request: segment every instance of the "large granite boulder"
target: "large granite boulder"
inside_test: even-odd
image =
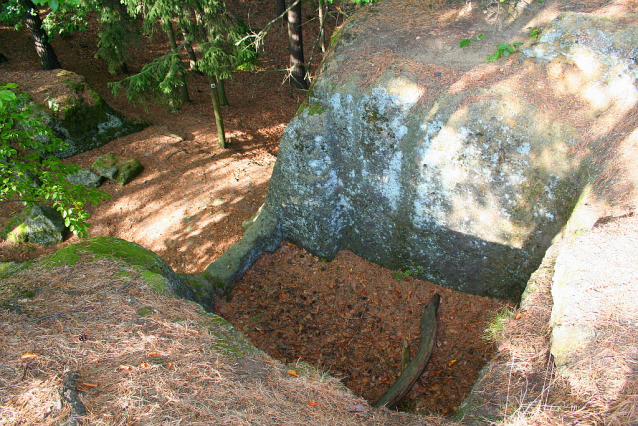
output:
[[[228,286],[260,252],[277,246],[273,243],[285,238],[323,258],[332,259],[339,250],[348,249],[363,257],[395,270],[410,265],[422,265],[422,277],[463,292],[517,299],[555,237],[561,232],[587,183],[599,173],[596,157],[621,140],[616,128],[637,100],[635,82],[635,16],[608,18],[568,12],[557,17],[539,41],[529,39],[514,59],[494,64],[485,64],[485,56],[469,55],[464,68],[435,42],[392,44],[380,35],[374,39],[395,52],[375,56],[370,39],[356,35],[384,30],[375,17],[384,13],[372,8],[346,25],[323,65],[305,103],[284,132],[265,207],[240,244],[207,269],[208,277]],[[522,32],[533,15],[533,11],[511,25]],[[403,7],[401,0],[387,2],[374,8]],[[386,60],[392,53],[402,60]],[[436,28],[443,36],[449,28]],[[457,48],[455,55],[462,56],[465,52]]]
[[[0,233],[0,236],[11,242],[28,242],[40,245],[52,245],[62,243],[68,230],[60,213],[50,207],[44,206],[35,206],[27,209],[10,221]]]
[[[20,84],[18,90],[30,96],[33,110],[51,127],[55,136],[63,140],[68,144],[68,148],[55,154],[60,158],[64,158],[99,147],[117,138],[142,130],[147,124],[142,121],[129,118],[109,106],[89,85],[84,78],[72,72],[60,69],[48,71],[3,72],[2,81]]]

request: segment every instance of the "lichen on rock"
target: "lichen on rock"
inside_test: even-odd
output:
[[[609,130],[587,134],[583,119],[595,127],[603,115],[608,130],[635,104],[635,71],[630,62],[609,57],[635,56],[633,17],[621,17],[622,25],[616,27],[606,18],[585,17],[580,14],[562,14],[549,26],[542,38],[513,65],[510,74],[495,79],[499,84],[470,85],[459,80],[450,87],[428,93],[425,76],[416,76],[409,58],[425,58],[435,65],[439,59],[434,47],[419,44],[400,52],[406,61],[382,62],[384,68],[371,78],[361,63],[361,50],[370,46],[366,37],[350,37],[346,43],[337,42],[323,64],[306,101],[284,132],[263,213],[249,230],[252,236],[257,225],[269,223],[271,243],[284,238],[327,260],[345,249],[394,270],[413,264],[423,267],[421,277],[463,292],[517,300],[549,247],[568,221],[583,189],[597,172],[593,158],[610,139]],[[559,114],[546,110],[544,100],[539,94],[539,86],[551,88],[543,93],[559,102],[579,103],[580,109]],[[211,265],[206,271],[219,271],[227,285],[249,266],[241,262]],[[246,261],[255,257],[248,236],[230,251]],[[346,23],[343,34],[365,34],[369,24],[365,17]],[[472,71],[491,78],[490,65],[477,61]],[[592,73],[580,55],[594,57],[598,72]],[[541,80],[525,81],[525,74],[542,76]],[[587,89],[584,93],[573,81],[582,81]],[[586,28],[580,32],[569,29],[571,25]],[[614,97],[614,86],[623,89]]]

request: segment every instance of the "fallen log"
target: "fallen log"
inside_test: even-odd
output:
[[[435,294],[422,312],[421,325],[421,340],[417,352],[406,368],[398,378],[373,406],[376,408],[384,408],[393,409],[408,393],[416,381],[421,375],[429,360],[435,343],[437,325],[436,318],[440,300],[440,294]]]

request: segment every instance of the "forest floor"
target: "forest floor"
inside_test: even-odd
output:
[[[238,73],[226,86],[232,107],[223,107],[226,131],[232,142],[226,150],[218,147],[206,77],[189,75],[189,89],[193,102],[172,113],[162,106],[147,105],[147,109],[129,104],[124,95],[114,96],[106,84],[126,77],[122,74],[110,75],[103,61],[94,58],[98,38],[92,29],[53,40],[53,45],[64,68],[84,76],[93,88],[114,108],[152,123],[146,130],[116,140],[100,148],[72,157],[69,161],[88,168],[98,156],[108,152],[138,159],[146,170],[124,188],[109,182],[100,187],[112,197],[91,209],[89,236],[111,236],[133,241],[161,255],[176,272],[199,273],[242,237],[242,223],[256,211],[265,198],[280,139],[286,125],[306,96],[284,82],[288,65],[287,36],[281,25],[275,24],[266,38],[259,68],[254,72]],[[230,302],[218,301],[218,312],[246,334],[256,346],[283,362],[305,361],[339,378],[355,392],[373,403],[399,375],[402,345],[408,341],[414,354],[418,345],[420,313],[435,292],[442,295],[437,343],[428,367],[401,407],[417,412],[452,413],[469,392],[479,372],[496,349],[482,337],[493,313],[508,306],[506,302],[454,292],[399,272],[386,270],[345,251],[329,264],[285,241],[275,253],[263,255],[236,288]],[[40,66],[27,32],[0,26],[0,46],[10,62],[0,65],[0,82],[7,72],[36,71]],[[262,0],[239,0],[232,6],[250,27],[261,28],[275,16],[274,2]],[[26,261],[79,240],[72,236],[62,244],[46,248],[0,241],[0,261]],[[130,71],[137,72],[143,64],[167,49],[167,41],[158,33],[152,44],[140,43],[134,51],[135,61],[129,64]],[[316,39],[316,20],[308,10],[305,23],[306,59]],[[4,204],[0,213],[0,227],[22,208],[20,203]],[[343,21],[340,13],[334,12],[328,20],[329,31]],[[312,68],[313,72],[322,56],[315,51]]]

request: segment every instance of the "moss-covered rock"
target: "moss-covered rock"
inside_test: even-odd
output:
[[[129,118],[107,105],[100,95],[91,88],[84,78],[72,72],[60,69],[49,71],[6,72],[2,80],[18,83],[20,91],[30,96],[30,104],[38,116],[44,119],[56,136],[68,143],[68,148],[55,154],[60,158],[64,158],[99,147],[115,139],[141,130],[146,127],[147,123]]]
[[[121,185],[125,185],[131,181],[143,171],[143,166],[135,159],[127,159],[118,157],[111,153],[98,157],[94,162],[92,166],[95,171],[101,176],[109,179]]]
[[[64,240],[67,230],[62,217],[58,212],[46,206],[35,206],[26,209],[10,221],[0,233],[0,235],[8,241],[22,243],[29,242],[41,245],[46,245],[59,244]]]
[[[118,259],[139,269],[139,275],[151,288],[165,295],[174,295],[201,303],[207,308],[212,309],[213,305],[212,299],[208,298],[204,299],[200,298],[186,282],[176,274],[168,264],[158,255],[135,243],[111,237],[94,237],[63,248],[51,255],[46,261],[50,266],[69,265],[74,265],[84,254],[97,259],[103,257]]]

